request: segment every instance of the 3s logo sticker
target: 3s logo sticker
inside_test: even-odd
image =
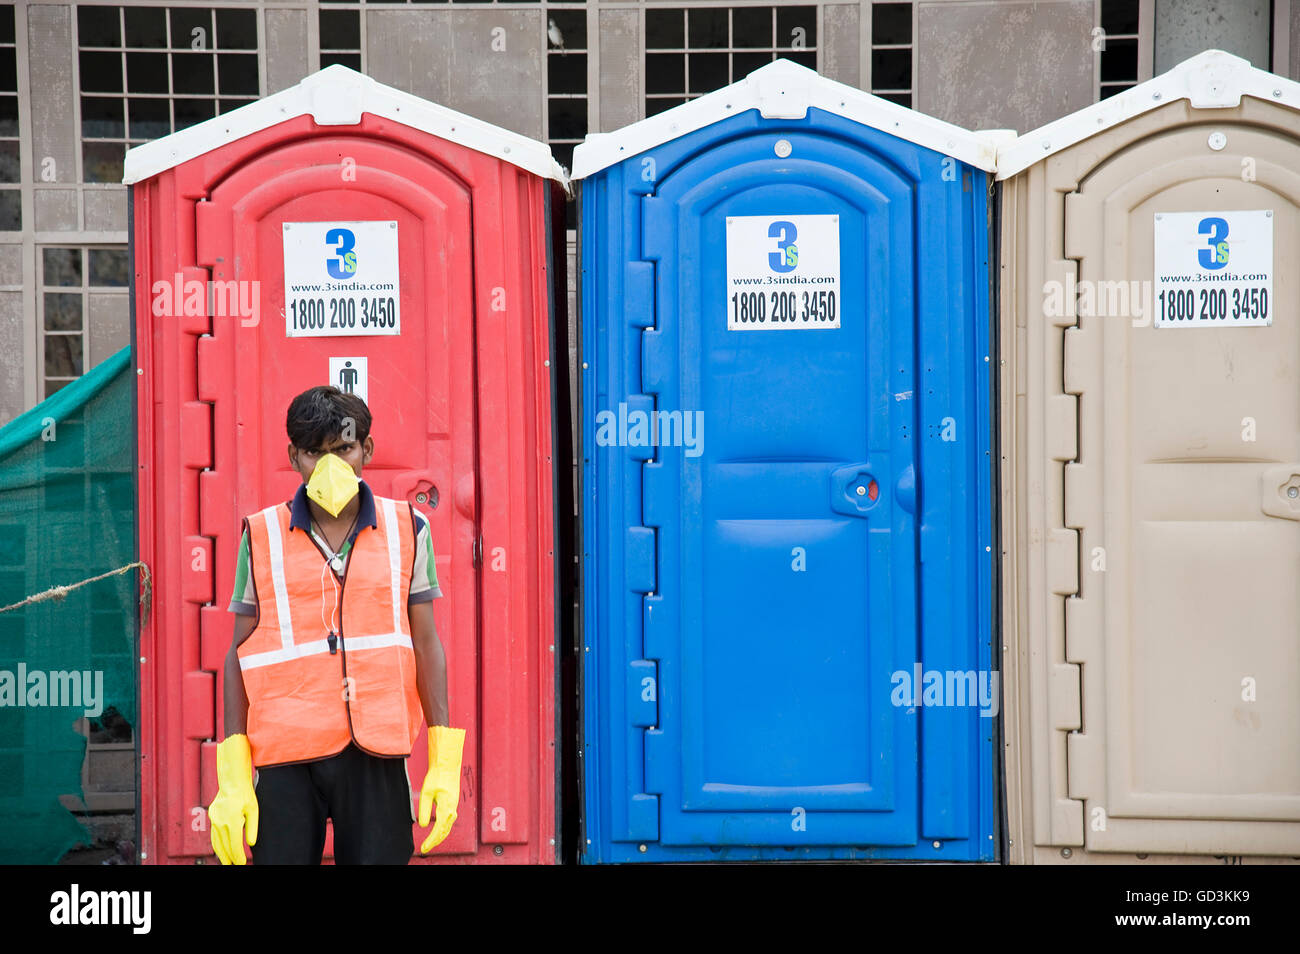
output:
[[[1199,264],[1204,268],[1211,270],[1217,270],[1227,266],[1229,259],[1229,247],[1226,241],[1229,229],[1227,220],[1217,217],[1208,217],[1201,220],[1198,226],[1198,234],[1210,236],[1207,241],[1208,248],[1198,249]]]
[[[777,238],[777,250],[769,253],[769,265],[772,270],[779,273],[787,273],[793,271],[798,263],[798,247],[794,244],[797,237],[797,230],[794,224],[788,221],[775,221],[769,226],[768,237]]]
[[[335,246],[336,257],[326,258],[327,271],[330,277],[339,280],[347,280],[355,277],[357,266],[357,255],[355,249],[355,233],[349,229],[335,228],[327,232],[325,239],[326,245]]]

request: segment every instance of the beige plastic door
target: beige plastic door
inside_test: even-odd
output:
[[[1230,124],[1179,127],[1117,152],[1065,198],[1065,257],[1078,260],[1078,284],[1128,282],[1128,312],[1110,315],[1124,295],[1117,285],[1094,285],[1092,306],[1065,335],[1065,390],[1079,394],[1079,457],[1065,468],[1065,526],[1079,529],[1079,597],[1067,601],[1066,631],[1070,657],[1082,662],[1082,731],[1068,735],[1069,795],[1085,801],[1085,843],[1090,850],[1230,854],[1300,854],[1300,675],[1300,499],[1287,496],[1300,475],[1300,142],[1277,133]],[[1163,286],[1153,284],[1154,218],[1160,213],[1271,209],[1274,241],[1271,327],[1156,328],[1150,317]],[[1227,137],[1218,151],[1206,145],[1215,131]],[[1143,315],[1131,302],[1140,291]]]

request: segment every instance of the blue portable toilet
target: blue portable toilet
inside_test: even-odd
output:
[[[992,659],[989,185],[996,143],[778,60],[733,85],[613,133],[590,136],[574,153],[574,179],[581,179],[581,617],[583,861],[857,859],[995,860],[995,741],[1001,694]]]

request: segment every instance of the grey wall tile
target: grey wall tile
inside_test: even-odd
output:
[[[535,139],[542,139],[544,100],[542,89],[544,23],[540,10],[511,10],[495,7],[477,10],[367,10],[367,62],[371,76],[382,82]]]
[[[1184,60],[1208,49],[1219,49],[1247,59],[1257,68],[1268,70],[1270,61],[1271,11],[1269,0],[1155,0],[1154,73],[1164,73]]]
[[[295,85],[303,79],[309,71],[307,41],[307,10],[267,9],[265,17],[265,53],[268,95]]]
[[[1290,66],[1290,78],[1300,81],[1300,0],[1292,0],[1290,8],[1289,52]]]
[[[920,5],[916,47],[918,82],[915,107],[940,119],[970,128],[1012,128],[1025,132],[1091,104],[1094,100],[1094,53],[1091,47],[1094,0],[1041,0],[1037,2],[990,2],[970,3],[931,2]]]
[[[859,88],[861,74],[859,33],[860,25],[860,9],[858,4],[836,4],[826,6],[823,11],[823,28],[821,62],[823,75],[833,80]]]
[[[19,245],[0,245],[0,285],[22,286],[23,282],[22,265],[23,247]]]
[[[130,343],[129,297],[122,294],[105,294],[92,292],[87,294],[87,323],[89,354],[84,369],[89,370]]]
[[[87,231],[126,231],[129,227],[127,207],[127,191],[124,187],[111,189],[88,189],[84,191],[85,215],[85,227]]]
[[[72,231],[78,229],[77,201],[78,197],[77,191],[72,189],[36,189],[34,195],[35,217],[35,230],[40,231]]]
[[[25,393],[25,358],[28,346],[29,325],[24,319],[24,297],[22,292],[0,292],[0,425],[7,423],[26,410]]]
[[[77,131],[74,124],[74,105],[72,16],[72,7],[30,4],[27,9],[29,46],[32,135],[32,178],[38,181],[76,182]],[[55,179],[42,179],[42,167],[48,157],[54,160]]]
[[[634,10],[600,10],[598,14],[600,67],[599,112],[599,129],[595,132],[610,132],[637,121],[642,117],[641,62],[642,45],[639,13]]]

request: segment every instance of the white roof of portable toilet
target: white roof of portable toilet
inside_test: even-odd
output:
[[[310,114],[316,123],[323,126],[357,125],[364,112],[386,118],[513,164],[529,172],[567,184],[565,174],[545,144],[380,83],[337,63],[309,76],[296,85],[225,114],[129,150],[126,156],[123,183],[133,184],[236,140],[299,116]]]
[[[813,70],[781,58],[750,73],[745,79],[611,133],[591,134],[575,149],[572,179],[580,179],[640,153],[751,109],[758,109],[765,119],[802,119],[811,105],[955,158],[970,165],[990,172],[994,170],[998,135],[969,131],[821,76]]]
[[[1042,159],[1116,125],[1175,100],[1186,98],[1194,108],[1230,108],[1238,106],[1243,95],[1285,104],[1300,110],[1300,84],[1254,67],[1247,60],[1219,50],[1209,50],[1187,59],[1167,72],[1107,99],[1022,135],[999,150],[997,157],[997,176],[999,180],[1009,178]]]

